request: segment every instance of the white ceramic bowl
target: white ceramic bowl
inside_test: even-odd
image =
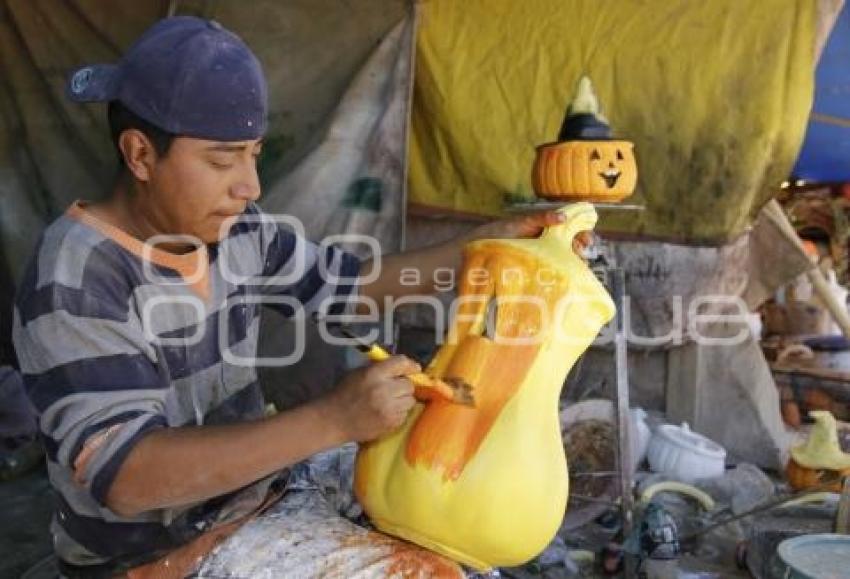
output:
[[[687,424],[683,423],[681,427],[670,425],[659,426],[653,435],[648,450],[648,460],[652,471],[666,474],[684,482],[691,482],[701,479],[716,478],[724,475],[726,452],[724,448],[706,437],[691,431]]]

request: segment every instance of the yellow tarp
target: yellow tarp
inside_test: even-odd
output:
[[[687,0],[427,0],[421,4],[410,160],[410,199],[414,209],[500,215],[506,198],[533,198],[530,177],[535,145],[554,140],[580,75],[588,73],[615,135],[635,142],[640,175],[634,202],[645,204],[645,213],[603,214],[600,229],[696,241],[723,240],[742,232],[752,216],[788,176],[801,144],[813,96],[817,0],[712,0],[706,3]]]

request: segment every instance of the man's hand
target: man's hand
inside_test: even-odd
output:
[[[510,239],[538,237],[546,227],[563,224],[565,217],[557,211],[545,211],[491,222],[477,227],[467,234],[442,244],[382,258],[378,280],[360,287],[361,296],[371,299],[381,307],[387,297],[394,298],[432,294],[446,289],[437,286],[437,272],[447,269],[459,271],[462,263],[463,247],[468,242],[484,239]],[[573,239],[572,248],[577,255],[583,257],[583,250],[593,242],[592,232],[586,231],[577,234]],[[368,260],[363,264],[362,275],[369,276],[375,262]],[[411,272],[415,273],[416,282],[409,283]],[[358,310],[365,314],[370,312],[365,306]]]
[[[473,230],[467,239],[469,241],[480,239],[503,239],[534,238],[539,236],[546,227],[558,225],[564,222],[565,216],[557,211],[544,211],[517,217],[498,220],[478,227]],[[593,234],[588,231],[578,232],[573,241],[573,250],[580,256],[583,250],[593,242]]]
[[[327,397],[325,401],[330,415],[334,417],[346,440],[363,441],[372,440],[395,429],[402,424],[415,403],[413,395],[414,387],[404,376],[422,371],[420,365],[404,356],[394,356],[386,360],[351,372]]]
[[[539,236],[545,227],[558,225],[564,222],[564,215],[555,211],[544,211],[516,217],[497,220],[475,228],[470,235],[470,240],[479,239],[500,239],[533,238]]]
[[[397,356],[353,372],[328,396],[265,419],[224,425],[156,429],[143,437],[126,458],[108,492],[106,504],[114,512],[129,517],[151,510],[193,504],[237,489],[319,452],[353,440],[362,441],[373,439],[399,426],[414,404],[412,383],[403,376],[420,371],[420,366],[404,356]]]

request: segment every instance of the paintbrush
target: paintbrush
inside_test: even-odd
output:
[[[421,372],[404,376],[415,385],[417,398],[425,399],[438,398],[454,403],[474,407],[475,403],[471,385],[460,378],[435,378]],[[355,347],[372,361],[377,362],[388,359],[391,355],[386,350],[376,343],[370,343],[355,335],[345,328],[340,328],[340,332],[355,342]]]

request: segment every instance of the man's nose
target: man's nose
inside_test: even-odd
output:
[[[242,178],[231,187],[231,192],[234,197],[240,200],[249,202],[257,200],[260,196],[260,187],[259,178],[255,169],[253,169],[246,172],[243,178]]]

